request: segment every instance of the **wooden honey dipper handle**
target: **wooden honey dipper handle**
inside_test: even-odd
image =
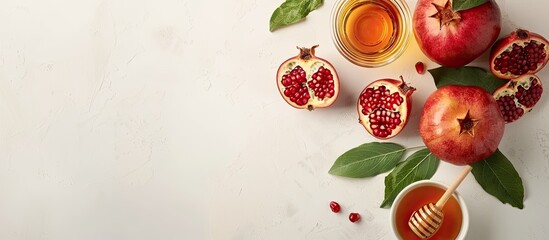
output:
[[[469,165],[466,165],[462,172],[461,173],[451,186],[446,190],[442,197],[438,200],[436,204],[435,204],[437,208],[442,209],[445,204],[450,197],[463,180],[473,168]]]

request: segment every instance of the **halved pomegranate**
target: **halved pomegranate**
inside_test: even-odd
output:
[[[297,56],[289,59],[282,63],[279,68],[277,74],[277,83],[279,91],[286,102],[295,108],[313,110],[318,107],[327,107],[333,104],[338,97],[339,87],[339,83],[338,76],[334,67],[327,61],[321,58],[315,57],[315,49],[318,45],[308,48],[298,48],[300,52]]]
[[[490,56],[490,69],[493,74],[499,78],[504,79],[512,79],[525,74],[535,74],[545,66],[549,59],[548,51],[549,49],[549,43],[545,38],[538,34],[521,29],[519,29],[504,38],[500,39],[492,48]]]
[[[540,99],[543,91],[541,80],[535,75],[522,75],[524,76],[511,80],[506,84],[495,91],[493,95],[497,102],[500,110],[503,115],[505,122],[508,123],[515,121],[531,110]]]
[[[416,89],[407,85],[401,77],[401,80],[389,79],[381,79],[373,82],[366,86],[359,96],[357,107],[359,117],[359,121],[371,135],[379,139],[388,139],[397,135],[407,124],[412,105],[412,100],[411,95]]]

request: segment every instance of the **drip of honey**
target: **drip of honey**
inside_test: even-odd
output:
[[[434,186],[421,186],[410,191],[403,197],[397,209],[395,218],[397,230],[403,240],[420,239],[412,231],[408,225],[410,217],[414,211],[429,203],[436,203],[440,197],[444,194],[444,190]],[[430,239],[456,239],[460,231],[462,223],[462,212],[458,202],[454,196],[452,196],[443,207],[444,218],[442,224],[439,229]]]
[[[364,53],[375,53],[380,52],[392,45],[395,40],[398,30],[398,23],[396,19],[398,15],[397,11],[393,5],[374,2],[366,2],[357,6],[350,11],[345,22],[345,33],[350,44],[352,46],[358,51]]]

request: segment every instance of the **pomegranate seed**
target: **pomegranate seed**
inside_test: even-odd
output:
[[[531,76],[531,86],[527,89],[526,89],[522,86],[518,86],[518,91],[515,95],[517,98],[519,103],[523,105],[528,108],[532,108],[539,100],[541,96],[543,90],[541,85],[537,83],[537,79],[532,78]]]
[[[337,213],[341,210],[341,208],[339,204],[340,203],[334,202],[336,201],[331,201],[330,203],[330,207],[332,211],[332,212]]]
[[[307,87],[304,85],[307,81],[306,78],[306,74],[302,67],[298,65],[294,68],[288,73],[282,76],[281,84],[285,87],[284,91],[284,95],[290,98],[290,100],[300,106],[306,105],[310,98]]]
[[[533,107],[540,100],[543,90],[541,83],[535,76],[531,75],[524,77],[520,77],[509,82],[497,90],[494,94],[494,96],[505,121],[508,123],[515,121],[521,117]]]
[[[423,62],[419,61],[415,64],[415,67],[418,74],[423,74],[425,70],[425,66]]]
[[[494,59],[493,64],[494,64],[493,69],[500,72],[502,74],[522,75],[534,71],[541,65],[545,62],[545,53],[543,48],[539,48],[540,45],[544,45],[534,40],[530,40],[532,41],[522,43],[523,46],[513,43],[510,49],[502,53]]]
[[[350,213],[349,218],[350,221],[354,223],[360,221],[361,217],[359,213]]]
[[[308,82],[308,87],[313,90],[315,96],[321,100],[334,96],[335,91],[333,81],[334,78],[330,70],[322,66],[318,68],[316,72],[312,74],[312,80]]]

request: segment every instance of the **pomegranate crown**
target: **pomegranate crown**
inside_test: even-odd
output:
[[[529,37],[529,32],[526,30],[522,29],[518,29],[517,28],[516,33],[518,37],[518,38],[523,39],[525,39]]]
[[[459,12],[453,10],[451,0],[447,0],[447,1],[444,6],[433,3],[431,4],[436,8],[437,12],[433,15],[429,17],[434,18],[436,18],[440,23],[440,28],[441,30],[443,26],[447,26],[454,22],[458,23],[461,19]]]
[[[315,55],[315,48],[319,46],[320,45],[315,45],[310,48],[301,47],[297,46],[297,50],[298,48],[300,51],[299,55],[298,53],[298,58],[302,59],[303,60],[308,60],[314,57]]]
[[[401,76],[400,75],[401,83],[398,87],[404,94],[409,95],[413,93],[413,92],[417,89],[413,87],[406,84],[403,77]]]

